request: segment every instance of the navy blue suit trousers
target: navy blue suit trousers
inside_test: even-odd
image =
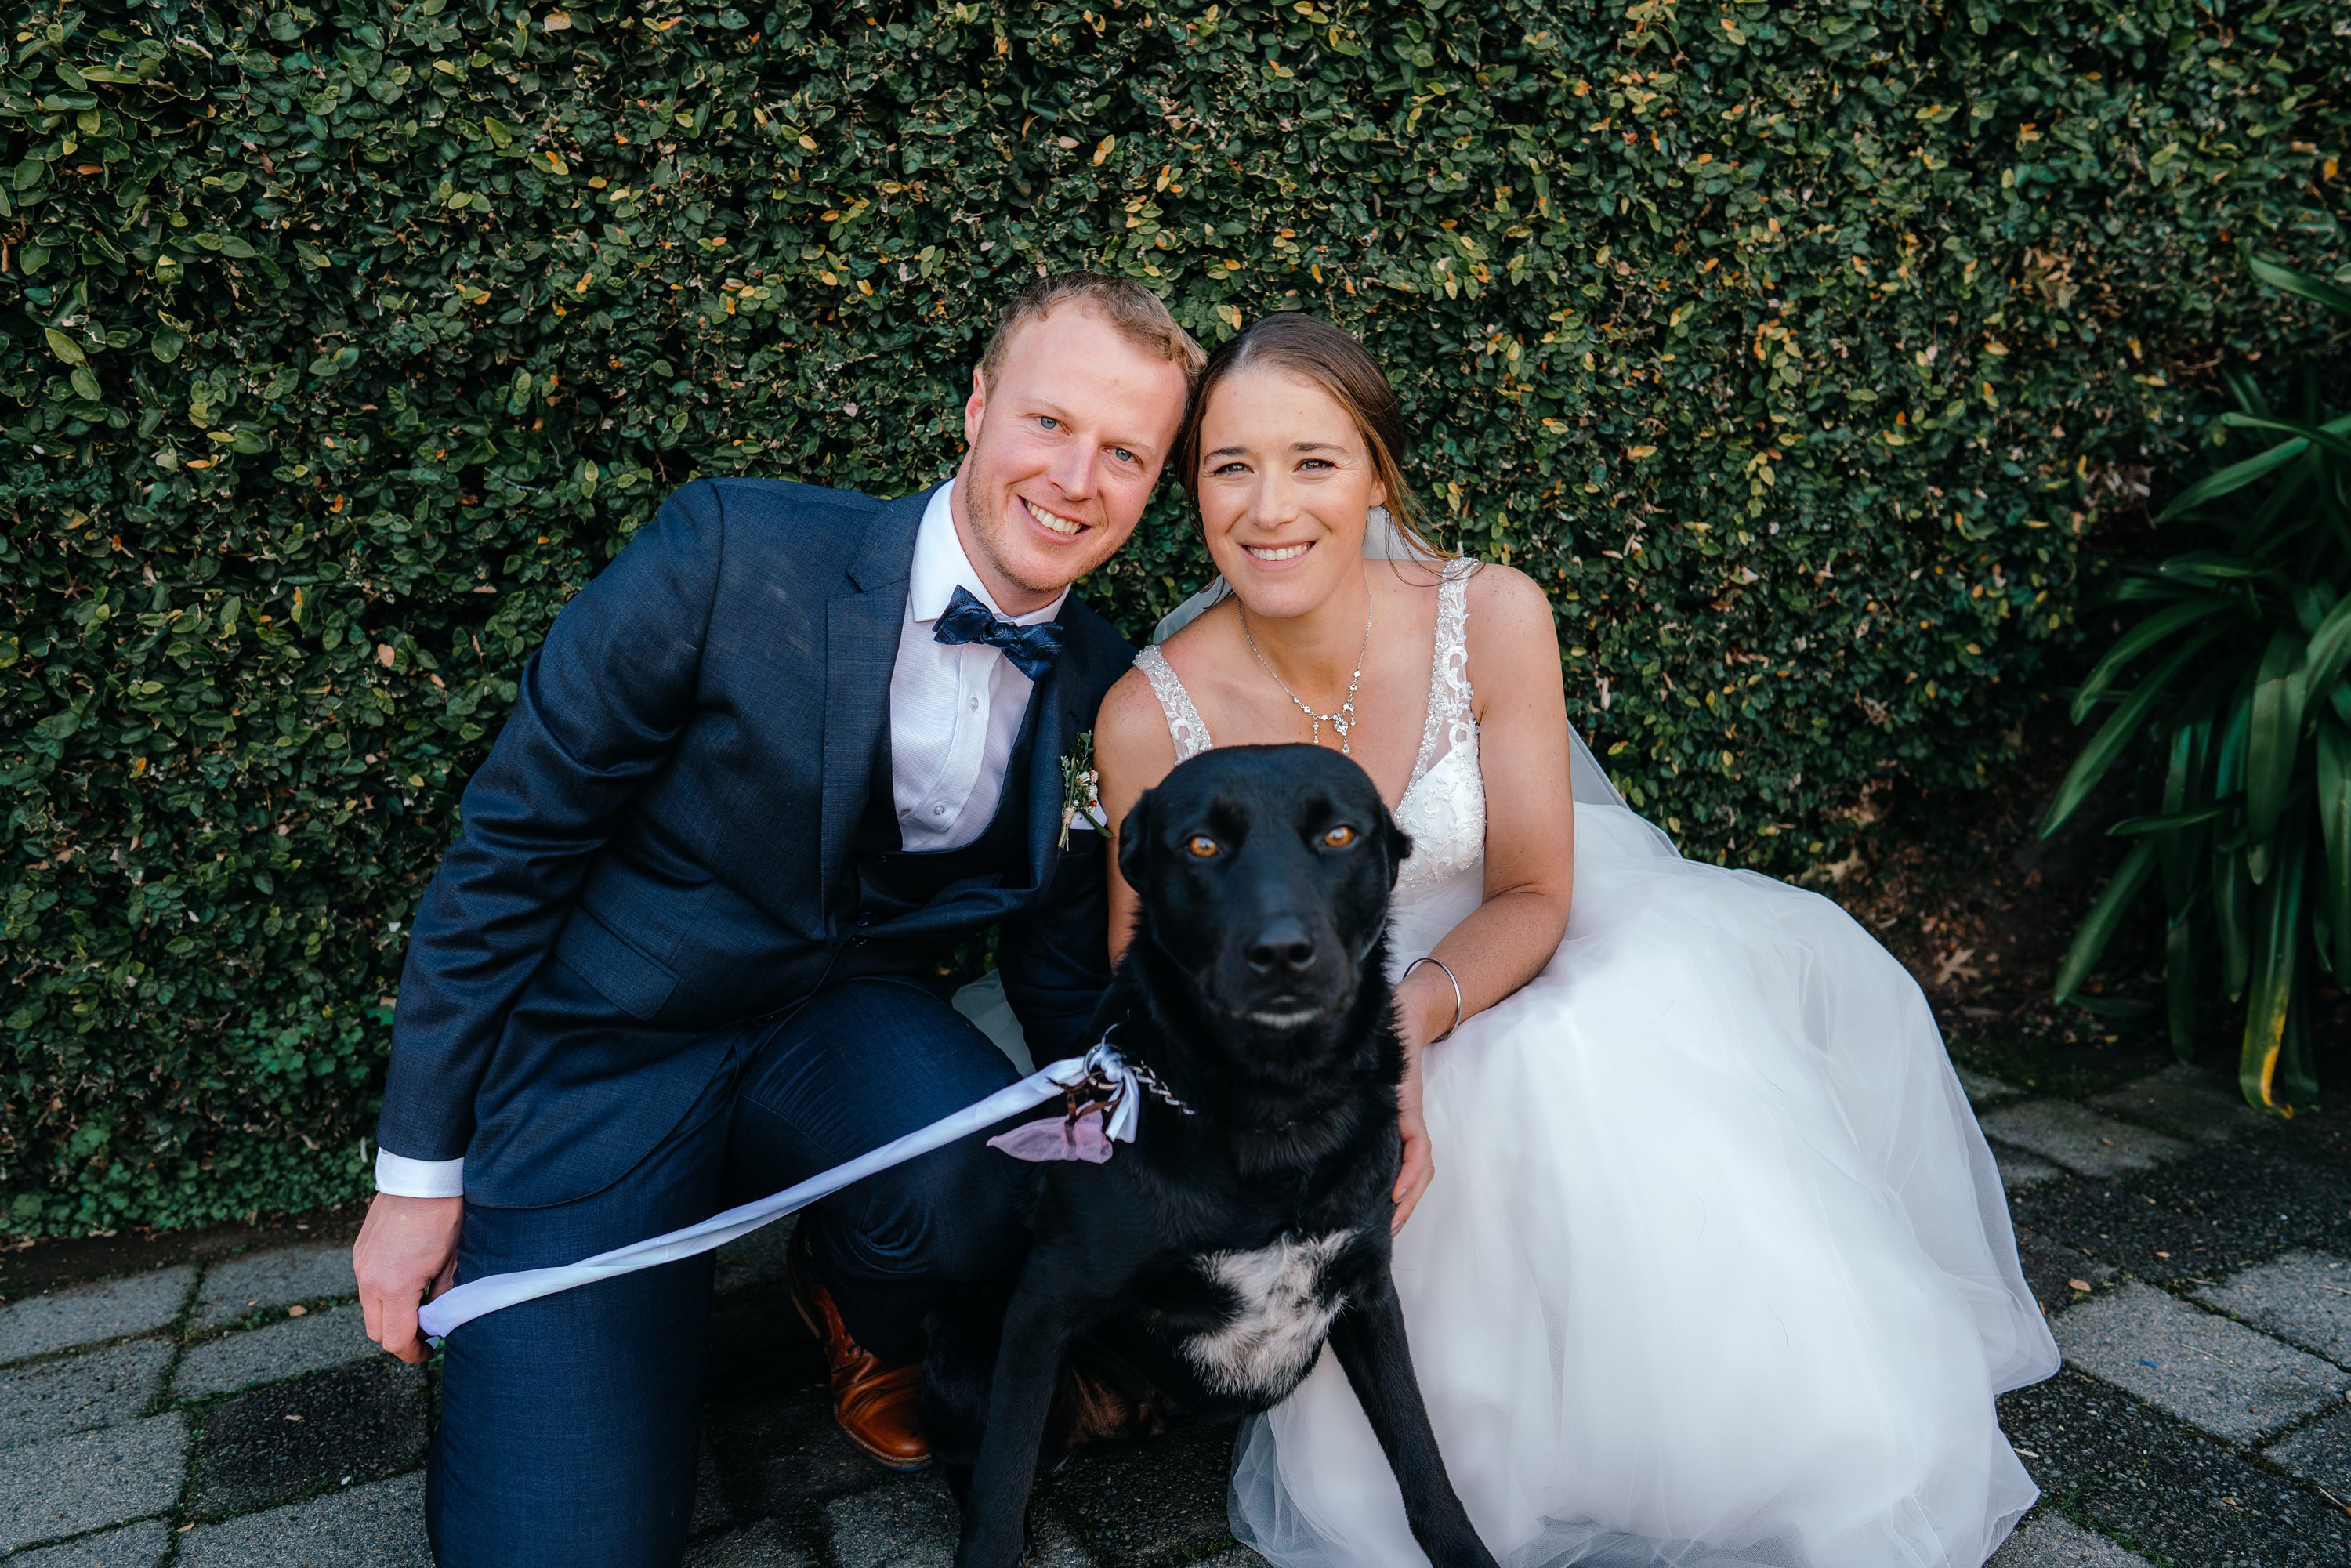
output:
[[[475,1320],[447,1340],[428,1486],[428,1527],[441,1568],[575,1568],[580,1563],[650,1568],[679,1562],[693,1498],[713,1260],[705,1255],[525,1303]],[[550,1207],[503,1209],[468,1201],[461,1242],[459,1279],[563,1263],[700,1219],[727,1206],[780,1189],[970,1104],[1015,1080],[1008,1059],[934,990],[910,979],[862,978],[829,987],[786,1017],[730,1031],[710,1042],[717,1069],[679,1124],[625,1177],[591,1196]],[[1012,1201],[1017,1164],[972,1137],[838,1193],[813,1209],[819,1268],[859,1343],[886,1354],[906,1341],[941,1288],[986,1278],[1018,1262],[1023,1240]]]

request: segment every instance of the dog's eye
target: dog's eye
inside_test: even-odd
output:
[[[1219,852],[1221,845],[1213,838],[1205,834],[1195,834],[1186,841],[1186,851],[1196,858],[1205,859],[1212,858]]]
[[[1341,824],[1327,831],[1322,840],[1328,848],[1343,849],[1351,845],[1357,837],[1356,831],[1351,825]]]

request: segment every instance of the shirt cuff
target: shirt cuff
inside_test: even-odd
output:
[[[436,1198],[463,1197],[464,1191],[464,1158],[433,1161],[408,1158],[379,1146],[375,1161],[375,1181],[378,1193],[396,1196]]]

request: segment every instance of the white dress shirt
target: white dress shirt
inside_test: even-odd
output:
[[[935,640],[935,624],[960,586],[997,614],[1003,612],[972,566],[954,523],[951,480],[932,492],[916,535],[898,647],[889,691],[893,800],[904,849],[918,852],[946,851],[968,845],[987,830],[1000,800],[1004,778],[1034,684],[998,649],[981,643],[945,644]],[[458,1197],[463,1194],[463,1159],[421,1161],[379,1148],[374,1165],[378,1192],[420,1197]],[[1056,619],[1068,591],[1037,612],[1005,618],[1026,626]]]

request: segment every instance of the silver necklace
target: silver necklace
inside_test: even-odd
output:
[[[1257,644],[1250,631],[1245,604],[1238,607],[1243,635],[1258,662],[1299,710],[1312,722],[1311,744],[1318,744],[1322,725],[1330,723],[1339,736],[1341,754],[1351,756],[1350,734],[1355,724],[1355,696],[1367,651],[1372,621],[1372,606],[1367,602],[1365,627],[1355,666],[1350,679],[1346,697],[1339,708],[1331,714],[1318,713],[1296,695],[1270,664]]]

